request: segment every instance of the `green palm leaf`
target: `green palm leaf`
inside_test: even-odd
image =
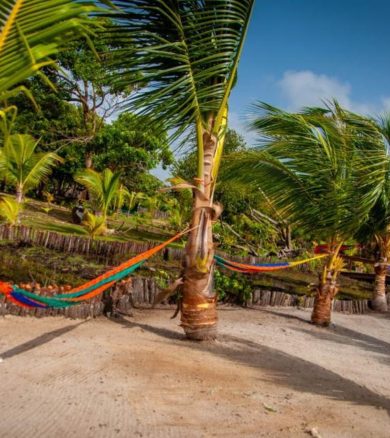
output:
[[[85,32],[89,22],[87,16],[90,12],[98,10],[92,4],[92,2],[65,0],[2,0],[0,7],[0,100],[4,100],[13,94],[13,88],[43,67],[54,62],[49,58],[57,53],[59,49],[63,48],[66,42],[80,35],[80,32]]]
[[[238,64],[254,0],[113,0],[119,10],[114,14],[121,26],[121,30],[116,32],[116,38],[122,42],[129,41],[128,46],[117,50],[112,66],[115,81],[122,86],[133,80],[134,74],[141,70],[146,87],[134,94],[128,104],[154,117],[156,121],[175,131],[176,135],[180,135],[190,127],[200,127],[212,128],[218,133],[236,76]]]
[[[104,217],[107,216],[108,211],[119,195],[120,183],[120,173],[114,173],[109,169],[105,169],[100,173],[92,169],[85,169],[77,174],[75,177],[75,181],[87,188],[87,189],[94,199],[97,204],[97,208],[101,211]]]
[[[370,120],[342,109],[335,103],[328,108],[322,109],[307,109],[297,114],[291,114],[264,104],[257,105],[256,110],[258,115],[252,123],[253,128],[259,133],[262,146],[259,150],[235,158],[235,162],[231,164],[228,174],[234,179],[246,184],[254,184],[259,186],[283,213],[290,220],[319,239],[328,240],[352,237],[366,217],[383,190],[388,160],[382,137],[374,123]]]
[[[58,155],[52,152],[44,153],[36,153],[35,150],[39,142],[29,135],[13,134],[8,137],[4,147],[0,152],[0,172],[8,181],[21,189],[23,193],[37,186],[40,182],[45,180],[50,174],[54,166],[63,161]]]

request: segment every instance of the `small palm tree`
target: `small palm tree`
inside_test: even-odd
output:
[[[0,197],[0,217],[8,224],[13,226],[17,225],[21,208],[21,204],[16,201],[16,200],[9,196],[4,195]]]
[[[219,213],[214,203],[214,192],[226,134],[229,98],[237,78],[237,72],[253,7],[254,0],[127,0],[111,0],[118,7],[112,18],[121,28],[115,32],[120,48],[112,63],[112,76],[118,86],[131,85],[134,72],[140,72],[146,86],[130,98],[129,107],[135,111],[140,111],[151,118],[155,126],[162,126],[173,134],[173,138],[195,138],[198,158],[197,178],[185,184],[194,190],[192,228],[186,249],[182,291],[183,300],[181,322],[188,338],[200,340],[215,337],[217,320],[216,295],[213,288],[214,252],[212,225]],[[127,50],[124,44],[127,38],[128,43]]]
[[[312,317],[312,323],[327,326],[331,320],[331,307],[333,299],[338,291],[337,277],[343,265],[339,252],[343,242],[353,237],[367,217],[383,189],[388,165],[388,159],[382,138],[376,126],[372,121],[346,111],[336,103],[324,109],[315,108],[306,110],[298,114],[291,114],[265,104],[259,104],[256,108],[260,113],[253,122],[253,127],[262,138],[263,150],[250,152],[236,159],[229,172],[232,177],[244,183],[258,185],[291,222],[317,239],[325,242],[329,249],[329,256],[320,275]]]
[[[390,163],[387,170],[384,186],[377,201],[370,213],[368,219],[358,231],[356,238],[364,244],[371,243],[375,243],[377,248],[377,258],[375,266],[375,281],[371,305],[373,310],[381,312],[385,312],[388,308],[386,296],[386,282],[387,274],[390,258]],[[390,143],[390,114],[386,114],[377,121],[378,129],[382,135],[387,149],[387,154]]]
[[[63,162],[62,158],[52,152],[35,152],[39,142],[29,135],[14,134],[7,137],[4,147],[0,151],[0,173],[7,181],[15,187],[17,202],[22,203],[26,192],[34,188],[47,178],[56,164]]]
[[[95,214],[104,218],[104,223],[108,215],[110,209],[115,203],[120,193],[121,182],[120,181],[120,173],[114,173],[109,169],[105,169],[100,173],[92,169],[86,169],[76,174],[74,180],[86,188],[91,195],[95,210]]]
[[[83,221],[82,224],[87,232],[88,232],[89,236],[93,239],[98,236],[105,235],[107,231],[106,222],[106,220],[104,216],[97,216],[89,212],[87,212]]]

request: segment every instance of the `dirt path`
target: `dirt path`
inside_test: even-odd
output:
[[[81,322],[57,318],[35,319],[11,317],[0,318],[0,390],[0,436],[9,438],[38,437],[231,437],[307,437],[311,429],[316,428],[322,437],[390,437],[390,317],[334,315],[336,327],[327,330],[315,328],[308,324],[309,313],[296,310],[249,310],[226,308],[221,310],[220,338],[216,343],[200,344],[185,342],[177,322],[169,321],[170,311],[138,311],[134,317],[113,321],[102,319]]]

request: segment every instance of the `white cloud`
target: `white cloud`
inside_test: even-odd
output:
[[[254,132],[250,130],[247,125],[248,124],[249,116],[244,116],[240,117],[236,112],[230,112],[228,122],[230,128],[236,130],[238,134],[239,134],[244,138],[248,145],[252,146],[255,144],[255,140],[256,136]]]
[[[343,82],[334,77],[331,77],[324,74],[317,74],[309,70],[303,71],[289,71],[285,72],[282,79],[276,82],[287,104],[288,110],[294,111],[306,106],[323,105],[323,102],[334,98],[338,100],[340,104],[346,108],[359,113],[366,114],[376,114],[390,109],[390,97],[383,98],[381,102],[377,104],[357,102],[351,97],[352,91],[351,85],[347,82]]]

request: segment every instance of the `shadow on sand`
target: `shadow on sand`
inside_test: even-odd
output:
[[[38,347],[51,341],[56,338],[61,336],[73,330],[79,326],[85,323],[87,321],[84,321],[77,324],[69,325],[65,327],[48,332],[41,335],[36,338],[19,345],[0,354],[0,359],[8,359],[14,356],[21,354]]]
[[[236,363],[262,370],[266,373],[265,379],[272,381],[276,384],[290,388],[300,392],[305,392],[324,396],[330,399],[347,402],[357,405],[372,406],[381,409],[385,409],[390,417],[390,399],[383,396],[356,382],[316,364],[298,357],[258,343],[235,336],[221,335],[217,342],[199,343],[189,341],[181,342],[180,345],[186,348],[218,356]],[[131,322],[124,318],[118,318],[111,321],[130,329],[137,327],[171,341],[184,341],[184,337],[181,333],[168,329],[156,327],[143,323]]]

